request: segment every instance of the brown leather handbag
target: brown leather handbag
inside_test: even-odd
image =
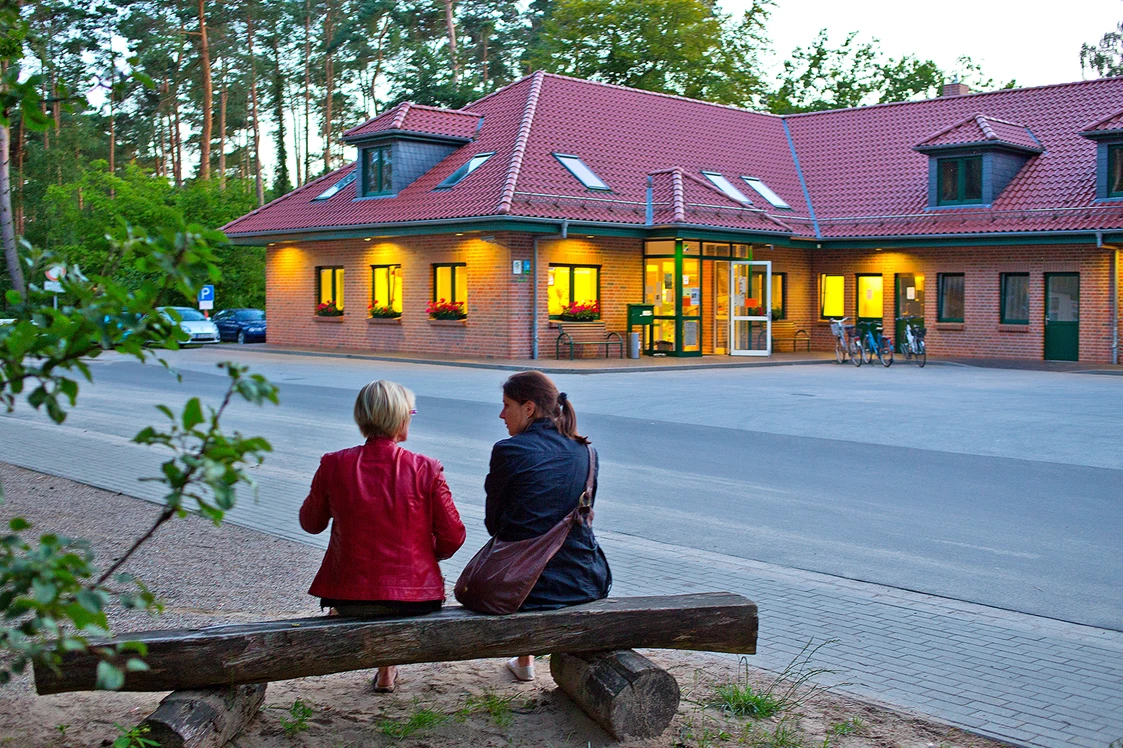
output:
[[[585,487],[574,510],[543,535],[519,541],[503,541],[494,536],[483,546],[464,568],[454,588],[455,598],[465,607],[478,613],[493,614],[507,614],[516,612],[530,593],[548,563],[563,545],[572,527],[579,523],[590,527],[593,519],[592,505],[597,462],[596,453],[590,445],[586,445],[589,453],[589,469]]]

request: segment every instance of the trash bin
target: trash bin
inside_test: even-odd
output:
[[[628,335],[628,357],[632,359],[639,359],[641,350],[641,336],[639,332],[630,332]]]

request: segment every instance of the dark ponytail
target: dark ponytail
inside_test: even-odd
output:
[[[519,404],[533,402],[536,408],[537,416],[550,418],[554,423],[559,433],[582,444],[587,444],[589,440],[577,433],[577,419],[575,410],[566,393],[560,393],[550,378],[538,371],[526,371],[514,374],[508,378],[502,387],[504,395]]]

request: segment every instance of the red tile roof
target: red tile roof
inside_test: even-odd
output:
[[[342,137],[346,140],[354,140],[367,137],[377,133],[395,131],[393,130],[441,135],[464,139],[471,139],[478,128],[481,118],[480,114],[464,110],[450,110],[415,104],[408,102],[402,102],[386,112],[344,132]]]
[[[1091,124],[1081,128],[1082,133],[1103,133],[1123,130],[1123,108]]]
[[[648,178],[653,178],[653,225],[685,224],[825,238],[1123,229],[1123,206],[1094,202],[1095,144],[1080,136],[1084,123],[1115,127],[1122,117],[1123,77],[782,117],[688,99],[537,72],[472,103],[462,111],[403,104],[347,132],[349,137],[396,129],[473,138],[392,198],[356,201],[353,184],[324,202],[312,200],[352,170],[352,164],[282,197],[224,227],[234,237],[493,216],[644,226]],[[927,210],[928,157],[912,149],[924,141],[961,142],[957,140],[1041,147],[989,208]],[[612,189],[609,193],[589,191],[553,155],[575,154]],[[703,170],[721,173],[752,199],[751,207],[732,201],[701,176]],[[453,188],[434,192],[434,187],[475,154],[495,154]],[[741,182],[741,176],[759,177],[792,207],[790,211],[773,208]]]
[[[938,147],[981,144],[1010,145],[1022,150],[1041,152],[1043,149],[1028,128],[1022,125],[986,116],[982,114],[975,114],[931,136],[915,146],[915,150],[925,150]]]

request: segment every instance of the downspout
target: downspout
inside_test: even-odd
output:
[[[1118,246],[1104,244],[1102,231],[1096,231],[1097,247],[1107,249],[1111,251],[1110,271],[1111,275],[1110,286],[1110,301],[1112,312],[1111,361],[1113,365],[1119,365],[1119,304],[1120,300],[1119,293],[1119,258],[1120,250]]]
[[[533,239],[532,279],[532,307],[531,314],[532,336],[532,360],[539,360],[539,300],[538,279],[539,257],[539,235],[535,235]],[[558,236],[563,239],[567,238],[569,219],[563,219]]]

